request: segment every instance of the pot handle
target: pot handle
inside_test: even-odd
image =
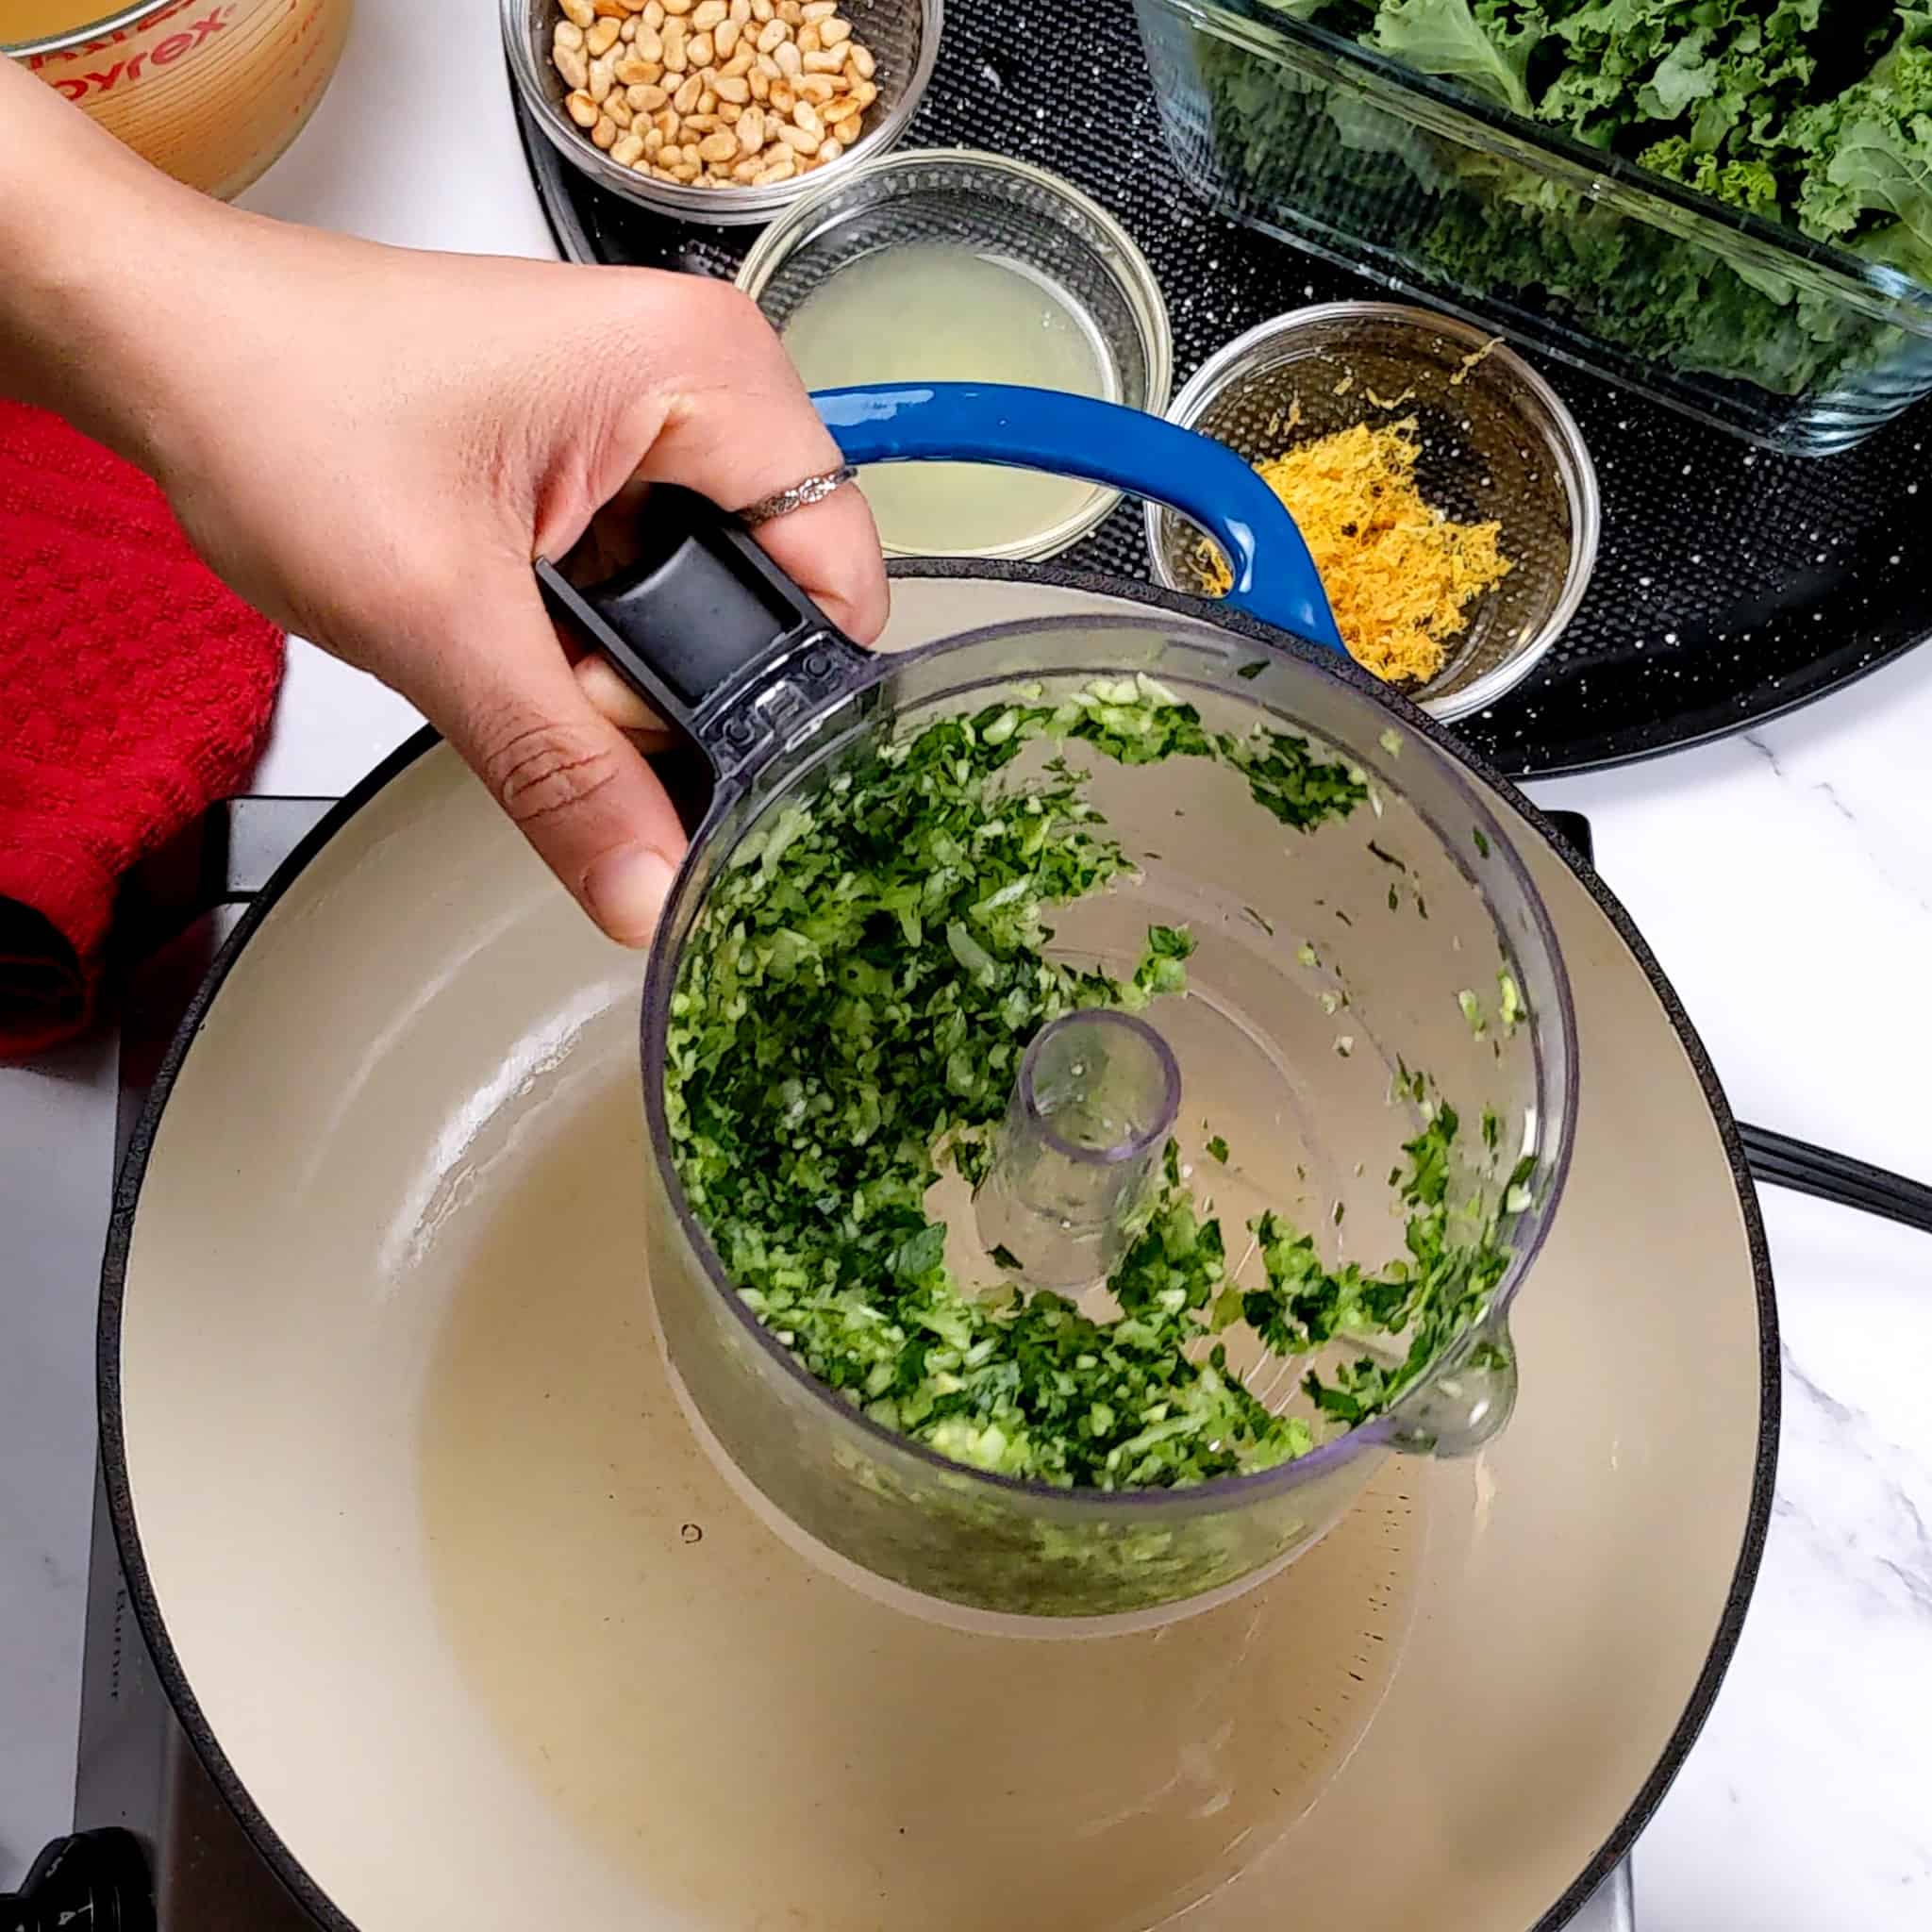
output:
[[[635,551],[617,572],[595,585],[578,585],[544,558],[534,568],[552,616],[607,660],[685,741],[657,767],[686,825],[696,825],[718,781],[758,761],[795,723],[867,685],[869,658],[764,552],[742,524],[691,491],[659,485],[629,537]],[[1228,601],[1261,620],[1342,650],[1314,564],[1287,510],[1241,459],[1204,436],[1121,406],[1045,391],[1002,386],[936,384],[855,388],[822,392],[813,399],[849,462],[959,459],[1045,469],[1116,487],[1165,503],[1209,531],[1235,574]]]
[[[918,459],[958,459],[1048,471],[1119,489],[1165,505],[1207,531],[1220,547],[1234,575],[1226,601],[1257,619],[1341,652],[1343,648],[1317,570],[1291,516],[1252,468],[1232,451],[1205,435],[1120,404],[1018,385],[939,384],[844,388],[815,392],[813,402],[850,464]]]

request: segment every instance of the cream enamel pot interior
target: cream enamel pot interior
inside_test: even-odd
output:
[[[177,1041],[124,1176],[106,1270],[101,1366],[106,1471],[132,1591],[161,1673],[199,1751],[283,1877],[331,1932],[525,1932],[532,1924],[842,1932],[1129,1932],[1188,1907],[1192,1932],[1273,1932],[1284,1923],[1505,1932],[1558,1926],[1630,1842],[1690,1745],[1734,1645],[1768,1516],[1775,1430],[1775,1327],[1763,1245],[1729,1116],[1683,1015],[1620,911],[1493,780],[1489,803],[1526,853],[1570,961],[1587,1074],[1569,1191],[1516,1324],[1524,1389],[1511,1428],[1471,1460],[1391,1462],[1324,1544],[1250,1596],[1163,1632],[1070,1644],[973,1637],[900,1615],[815,1573],[751,1518],[696,1447],[665,1387],[644,1279],[636,960],[596,939],[446,750],[417,744],[348,802],[251,913]],[[1146,609],[1147,595],[982,566],[901,580],[891,643],[1025,616]]]

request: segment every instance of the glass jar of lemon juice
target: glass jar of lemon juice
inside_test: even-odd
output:
[[[996,382],[1099,398],[1158,414],[1168,403],[1172,337],[1158,284],[1144,257],[1120,224],[1073,186],[1031,165],[972,150],[927,150],[888,155],[799,202],[754,247],[737,279],[778,329],[808,387],[816,391],[873,383]],[[1065,476],[961,463],[879,464],[860,475],[885,546],[892,554],[1026,559],[1054,556],[1091,530],[1117,503],[1119,492]]]

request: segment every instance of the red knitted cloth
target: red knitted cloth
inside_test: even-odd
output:
[[[153,481],[48,414],[0,402],[0,1058],[36,1051],[82,1030],[93,1012],[117,884],[124,872],[245,780],[266,733],[284,657],[281,633],[229,592],[197,558]]]

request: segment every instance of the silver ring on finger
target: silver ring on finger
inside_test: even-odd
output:
[[[748,527],[758,527],[799,509],[820,503],[855,479],[858,472],[851,465],[842,465],[837,469],[808,477],[789,488],[755,501],[738,512],[740,521]]]

